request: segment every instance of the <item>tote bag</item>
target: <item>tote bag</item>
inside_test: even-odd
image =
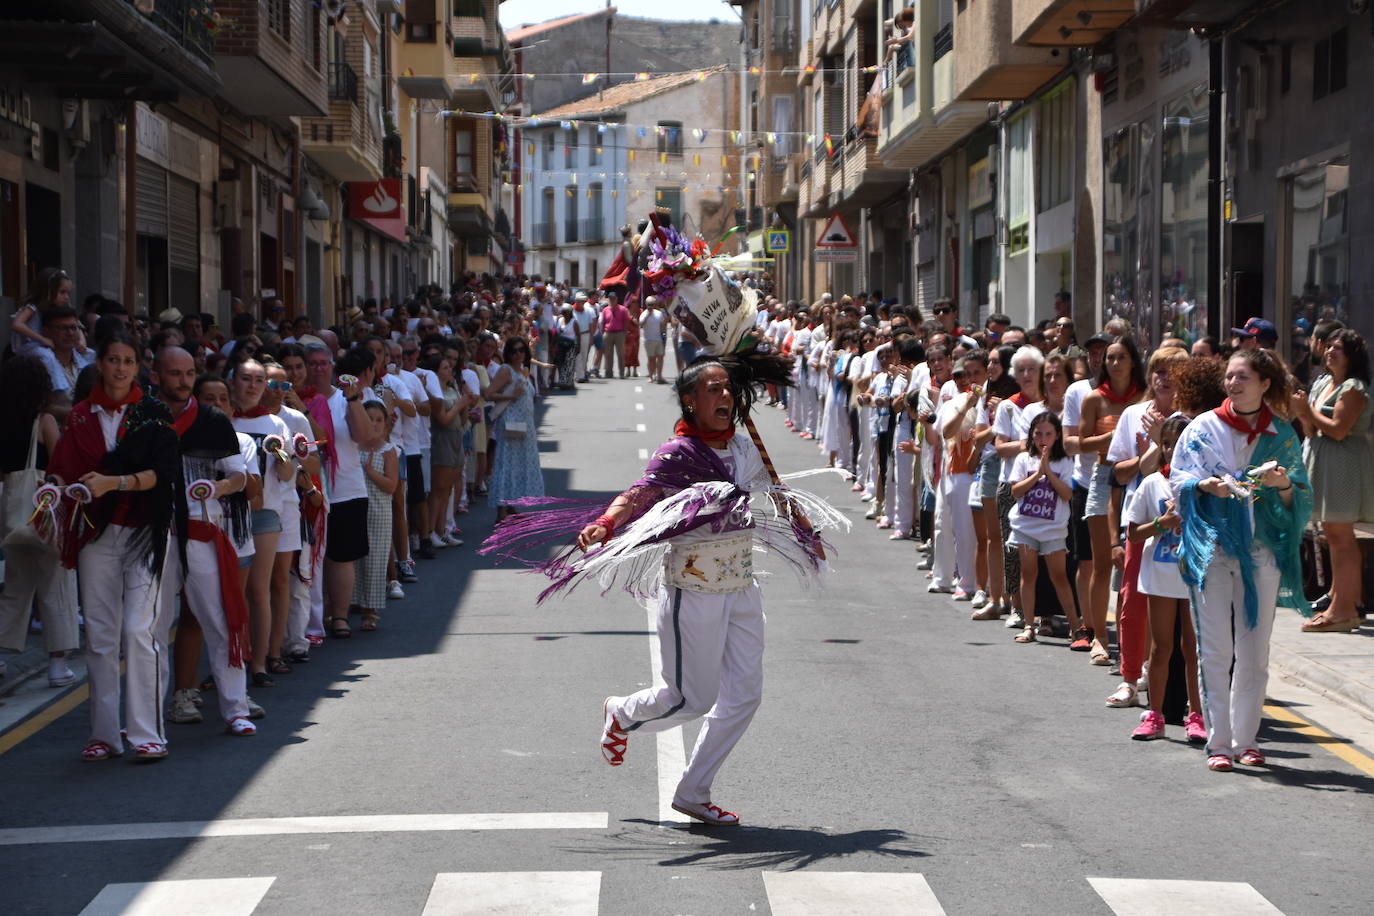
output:
[[[3,492],[0,496],[0,533],[5,547],[48,547],[28,521],[33,513],[33,496],[40,482],[40,474],[36,467],[39,420],[36,416],[33,425],[27,457],[24,468],[3,475]]]

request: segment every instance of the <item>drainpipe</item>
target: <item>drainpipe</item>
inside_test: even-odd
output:
[[[134,309],[136,290],[137,256],[137,231],[136,208],[137,191],[136,168],[137,144],[137,102],[129,101],[126,107],[125,160],[125,236],[123,297],[126,309]]]
[[[308,267],[305,263],[304,217],[300,204],[303,183],[302,168],[301,135],[299,123],[292,132],[292,183],[294,235],[295,249],[291,254],[295,265],[294,287],[291,297],[299,308],[288,315],[293,319],[300,314],[308,314],[309,307],[305,300],[304,285]]]
[[[1216,38],[1209,42],[1209,76],[1208,97],[1209,107],[1208,140],[1207,257],[1208,269],[1207,292],[1208,297],[1206,333],[1218,336],[1223,326],[1221,319],[1223,279],[1223,234],[1225,230],[1222,207],[1223,187],[1223,138],[1222,125],[1224,93],[1224,39]]]

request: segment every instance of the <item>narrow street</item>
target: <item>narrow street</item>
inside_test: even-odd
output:
[[[548,608],[533,606],[542,581],[474,556],[492,513],[484,504],[465,517],[467,544],[420,565],[421,582],[387,607],[380,630],[316,649],[311,662],[254,697],[269,711],[254,739],[231,739],[213,724],[169,727],[171,758],[155,766],[80,762],[87,708],[80,705],[0,757],[6,800],[0,811],[0,881],[7,913],[384,914],[454,913],[747,914],[859,913],[990,914],[1368,913],[1370,886],[1364,851],[1374,831],[1374,727],[1353,735],[1349,713],[1274,677],[1265,729],[1270,768],[1214,774],[1176,726],[1163,742],[1128,741],[1138,711],[1102,707],[1113,680],[1055,639],[1021,647],[1000,624],[969,622],[967,607],[927,593],[912,542],[888,542],[837,475],[806,481],[852,515],[827,589],[808,593],[783,572],[764,586],[769,623],[765,701],[749,732],[721,772],[714,801],[741,814],[740,828],[689,828],[666,805],[694,734],[631,735],[625,767],[605,767],[597,745],[602,697],[648,684],[658,663],[649,617],[625,596],[584,589]],[[595,382],[545,402],[539,438],[549,494],[609,496],[633,480],[676,416],[669,388],[635,380]],[[763,409],[759,425],[782,473],[816,466],[816,449],[784,431],[781,412]],[[1309,720],[1336,737],[1309,739],[1271,710]]]

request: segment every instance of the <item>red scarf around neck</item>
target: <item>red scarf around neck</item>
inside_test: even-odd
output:
[[[676,436],[688,436],[698,438],[710,444],[728,442],[735,434],[735,429],[733,425],[722,431],[710,431],[702,430],[690,424],[685,420],[680,419],[677,423],[674,431]]]
[[[1237,413],[1229,396],[1214,412],[1217,417],[1229,427],[1247,436],[1247,445],[1253,443],[1259,435],[1277,435],[1270,427],[1273,415],[1268,405],[1264,402],[1256,415],[1243,415]],[[1250,422],[1250,416],[1255,416],[1254,426]]]
[[[1112,404],[1127,405],[1134,403],[1140,393],[1140,387],[1133,382],[1124,395],[1116,395],[1111,386],[1110,382],[1106,382],[1094,389]]]
[[[252,408],[246,410],[242,410],[236,407],[233,413],[234,418],[255,418],[267,415],[271,412],[264,406],[260,404]]]
[[[93,404],[103,408],[114,410],[138,402],[142,397],[141,389],[136,383],[132,385],[126,395],[121,399],[116,400],[106,392],[101,381],[97,381],[92,388],[88,399]]]
[[[173,421],[173,428],[180,439],[194,423],[198,415],[198,401],[192,397],[183,411]]]
[[[1032,402],[1030,398],[1022,392],[1019,392],[1010,398],[1011,403],[1015,405],[1018,410],[1023,410]]]

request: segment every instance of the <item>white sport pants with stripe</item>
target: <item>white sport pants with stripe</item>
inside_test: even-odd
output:
[[[1271,551],[1256,542],[1252,552],[1258,601],[1258,625],[1252,629],[1245,623],[1243,582],[1238,562],[1218,547],[1205,576],[1205,588],[1196,590],[1191,604],[1197,637],[1201,687],[1208,731],[1207,754],[1236,756],[1255,747],[1267,685],[1268,661],[1280,574]]]
[[[98,538],[82,547],[78,560],[79,585],[87,635],[87,663],[90,685],[91,737],[117,750],[123,747],[120,732],[120,653],[122,645],[125,663],[124,712],[129,744],[165,743],[161,705],[165,647],[158,638],[157,621],[159,606],[156,581],[144,562],[132,556],[127,545],[135,530],[110,523]]]
[[[765,619],[760,588],[755,584],[746,590],[721,594],[706,594],[665,586],[660,591],[657,622],[661,648],[663,683],[626,697],[612,698],[610,709],[628,731],[643,733],[669,729],[705,715],[696,745],[675,794],[680,801],[704,804],[711,802],[711,787],[718,770],[750,724],[762,696]]]

